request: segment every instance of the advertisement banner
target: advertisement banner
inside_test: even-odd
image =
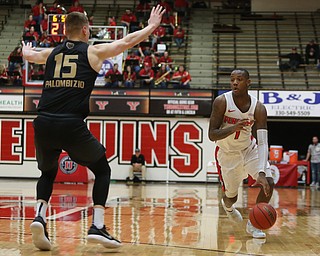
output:
[[[117,63],[119,72],[122,74],[122,65],[123,53],[120,54],[112,58],[106,59],[103,63],[101,68],[99,72],[95,82],[95,86],[104,86],[106,82],[105,81],[105,75],[109,70],[113,68],[114,63]]]
[[[129,175],[129,170],[131,158],[136,148],[140,148],[146,162],[147,176],[147,180],[170,181],[207,181],[207,168],[211,168],[214,157],[215,144],[208,139],[208,118],[135,118],[125,117],[121,118],[117,117],[103,117],[95,118],[89,117],[86,122],[91,133],[107,148],[106,155],[112,170],[112,179],[121,180],[125,180]],[[30,116],[26,117],[13,117],[9,119],[0,119],[0,136],[1,140],[0,149],[0,177],[39,177],[40,173],[37,167],[34,140],[33,121],[33,117]]]
[[[320,92],[308,91],[259,91],[259,99],[265,106],[268,112],[268,116],[281,117],[320,117]]]
[[[197,115],[204,116],[209,116],[211,112],[212,96],[212,90],[151,90],[150,95],[150,114],[154,115],[169,116],[180,115],[193,116]]]
[[[1,88],[0,91],[0,111],[9,112],[22,112],[23,110],[23,88]]]

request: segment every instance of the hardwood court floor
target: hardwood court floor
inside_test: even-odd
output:
[[[110,251],[99,245],[87,244],[85,237],[92,220],[91,195],[92,184],[55,184],[49,211],[48,230],[50,238],[54,246],[53,250],[49,252],[43,252],[36,249],[32,244],[29,226],[34,216],[35,194],[35,180],[18,180],[0,179],[0,255],[58,255],[139,255],[154,256],[169,255],[197,256],[218,255],[320,255],[320,191],[308,188],[293,189],[289,188],[276,188],[271,203],[277,209],[278,217],[276,224],[268,231],[266,240],[253,239],[245,233],[245,227],[246,221],[241,225],[233,225],[227,218],[220,204],[221,192],[217,184],[168,184],[161,183],[147,184],[143,186],[127,186],[123,183],[111,183],[108,206],[105,212],[105,223],[110,229],[110,233],[122,240],[124,246],[118,251]],[[258,189],[244,187],[239,190],[239,199],[237,206],[245,220],[248,218],[248,211],[254,204]]]

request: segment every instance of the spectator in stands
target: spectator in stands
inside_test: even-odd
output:
[[[116,63],[114,63],[113,68],[108,70],[108,71],[105,75],[106,82],[105,87],[111,88],[115,88],[119,86],[120,81],[118,76],[116,75],[121,75],[120,71],[118,69],[118,64]]]
[[[298,48],[294,47],[292,48],[292,52],[288,54],[282,55],[279,56],[280,60],[282,58],[288,58],[289,60],[288,62],[280,63],[279,68],[282,72],[286,70],[290,69],[294,72],[296,72],[299,67],[303,62],[302,56],[298,53],[297,54],[297,49]]]
[[[151,65],[147,62],[144,63],[144,68],[140,70],[139,75],[141,80],[140,81],[140,87],[143,88],[154,88],[154,72],[151,68]]]
[[[37,46],[37,42],[39,38],[39,35],[35,30],[33,26],[31,26],[29,31],[25,33],[25,36],[30,38],[27,38],[27,40],[25,40],[25,43],[30,42],[32,42],[32,46],[35,47]]]
[[[130,61],[134,61],[137,62],[133,65],[131,64],[129,65],[133,67],[134,72],[138,73],[140,70],[141,58],[135,54],[135,53],[132,49],[126,59],[126,62],[127,60]],[[125,64],[128,65],[127,63]]]
[[[53,44],[52,39],[53,38],[47,35],[47,31],[44,31],[41,37],[40,36],[39,45],[41,47],[51,47]]]
[[[143,59],[143,63],[147,63],[153,68],[159,67],[158,66],[159,59],[158,61],[158,59],[153,52],[149,52],[151,53],[147,53],[147,55],[145,55]]]
[[[38,0],[34,6],[33,6],[31,11],[32,11],[33,18],[36,22],[39,26],[42,19],[45,12],[44,8],[43,3],[42,1]]]
[[[79,12],[84,13],[85,11],[84,9],[80,4],[78,0],[76,0],[76,2],[75,0],[70,8],[69,7],[68,13],[75,12]]]
[[[31,26],[35,26],[37,24],[35,20],[33,19],[33,15],[31,14],[29,15],[27,20],[25,20],[24,25],[24,30],[25,32],[29,31]]]
[[[41,34],[48,30],[48,15],[45,13],[43,18],[40,24],[40,28]]]
[[[152,34],[152,43],[151,48],[154,50],[158,49],[157,48],[157,44],[162,42],[162,38],[165,37],[166,33],[166,31],[164,27],[160,26],[157,28],[156,28]]]
[[[190,76],[189,72],[186,71],[184,66],[182,65],[180,65],[177,72],[174,73],[172,77],[172,80],[175,80],[179,82],[180,83],[173,84],[174,89],[189,89],[190,87],[191,76]]]
[[[179,24],[178,26],[175,30],[174,28],[174,33],[173,38],[178,48],[179,51],[184,41],[185,32]]]
[[[314,64],[317,64],[319,59],[319,45],[313,40],[312,40],[306,45],[305,54],[306,60],[306,64],[309,64],[309,59],[314,59]]]
[[[136,15],[139,21],[145,21],[147,16],[148,16],[151,10],[151,9],[150,5],[149,5],[147,0],[140,0],[138,5],[136,7],[136,11],[135,9]]]
[[[169,13],[170,14],[172,11],[172,9],[169,3],[165,0],[160,0],[158,4],[161,6],[163,6],[166,10],[165,16],[166,14],[167,18]]]
[[[0,64],[0,86],[6,85],[8,82],[8,77],[6,68],[4,64]]]
[[[162,64],[160,70],[157,72],[155,80],[155,84],[157,87],[158,88],[164,89],[167,88],[168,84],[168,83],[170,80],[170,69],[168,70],[166,69],[166,65],[164,64]]]
[[[186,0],[175,0],[174,3],[174,8],[179,14],[179,16],[185,16],[186,14],[186,13],[188,6],[188,1]]]
[[[168,51],[165,51],[162,57],[161,56],[159,62],[162,66],[162,64],[165,64],[167,71],[169,68],[172,69],[173,60],[169,57],[169,55]]]
[[[64,13],[64,11],[62,7],[58,5],[58,1],[54,1],[52,6],[49,9],[48,7],[48,12],[46,13],[51,14],[60,14]]]
[[[141,154],[141,152],[139,148],[138,148],[136,149],[135,150],[135,154],[132,155],[131,160],[131,165],[129,171],[129,177],[130,181],[133,181],[134,179],[134,172],[141,172],[142,180],[143,184],[145,182],[146,178],[146,173],[145,158],[143,154]]]
[[[126,68],[127,69],[123,72],[124,80],[124,86],[127,88],[133,88],[135,84],[136,78],[136,74],[133,70],[132,72],[132,68],[129,64]]]
[[[9,66],[9,71],[12,72],[18,68],[23,62],[22,55],[23,57],[22,50],[21,46],[17,46],[10,54],[8,58]]]
[[[147,41],[148,39],[140,43],[138,49],[137,54],[138,54],[143,58],[146,56],[144,55],[151,54],[151,42]]]
[[[129,32],[133,32],[136,31],[138,26],[134,25],[137,21],[137,20],[136,16],[132,13],[130,9],[127,9],[123,15],[122,14],[121,20],[121,24],[122,26],[126,26],[129,30]]]

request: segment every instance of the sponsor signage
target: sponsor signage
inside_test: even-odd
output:
[[[268,116],[281,117],[320,117],[320,91],[259,91],[259,99],[265,106],[267,110]]]

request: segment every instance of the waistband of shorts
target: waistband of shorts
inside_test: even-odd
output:
[[[83,116],[79,114],[63,113],[64,114],[54,113],[44,112],[42,111],[37,114],[40,116],[42,116],[56,118],[72,118],[83,119]]]

